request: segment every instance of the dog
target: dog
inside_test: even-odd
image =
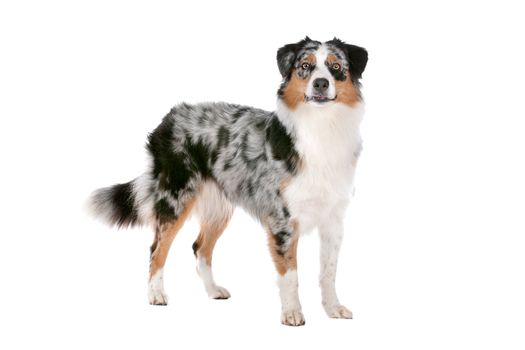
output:
[[[277,95],[277,108],[275,113],[240,105],[224,103],[178,104],[166,115],[159,126],[149,135],[146,146],[150,164],[143,174],[129,182],[97,190],[91,196],[89,202],[94,215],[119,228],[147,224],[154,228],[154,241],[150,249],[149,302],[154,305],[166,305],[168,300],[163,287],[163,268],[172,242],[188,216],[194,211],[200,223],[200,233],[192,247],[197,261],[197,269],[209,297],[217,299],[229,299],[229,292],[215,283],[211,268],[214,245],[228,224],[235,206],[239,206],[261,222],[267,233],[271,255],[276,266],[282,308],[281,323],[296,326],[305,324],[298,295],[297,262],[296,257],[298,238],[317,227],[321,240],[320,258],[321,262],[320,281],[323,306],[328,316],[334,318],[352,318],[352,313],[338,301],[335,285],[337,261],[342,239],[344,215],[353,189],[353,179],[362,144],[359,128],[364,111],[360,80],[368,60],[368,53],[364,48],[346,43],[336,38],[325,43],[307,38],[278,48],[277,63],[282,79]]]

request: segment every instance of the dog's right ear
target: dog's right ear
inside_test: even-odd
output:
[[[279,70],[283,78],[288,77],[293,67],[293,65],[296,59],[297,54],[304,45],[308,42],[313,41],[307,35],[304,39],[296,43],[286,45],[280,48],[277,53],[277,62]]]
[[[284,79],[285,78],[288,77],[290,73],[296,58],[296,55],[299,49],[298,42],[293,44],[288,44],[278,49],[277,54],[277,62],[280,73]]]

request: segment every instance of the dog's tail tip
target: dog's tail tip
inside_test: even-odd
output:
[[[134,191],[133,181],[116,185],[95,190],[84,203],[84,210],[91,216],[99,219],[110,226],[116,226],[119,228],[124,228],[136,226],[142,224],[142,220],[139,216],[139,211],[137,207],[135,199],[136,195]]]

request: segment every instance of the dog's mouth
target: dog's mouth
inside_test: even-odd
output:
[[[324,103],[336,100],[337,96],[337,95],[332,98],[326,97],[328,96],[319,95],[307,96],[305,93],[304,98],[306,102],[311,102],[311,101],[319,103]]]

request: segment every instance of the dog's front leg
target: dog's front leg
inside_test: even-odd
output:
[[[270,251],[278,273],[278,284],[282,306],[281,321],[283,325],[297,326],[304,325],[305,321],[301,309],[298,293],[297,262],[296,256],[299,233],[296,225],[287,218],[278,218],[274,217],[269,219],[268,230]]]
[[[320,244],[320,275],[319,279],[322,295],[322,304],[328,316],[332,318],[352,318],[352,312],[342,305],[340,303],[337,296],[335,284],[338,258],[343,236],[344,205],[337,209],[319,226]]]

